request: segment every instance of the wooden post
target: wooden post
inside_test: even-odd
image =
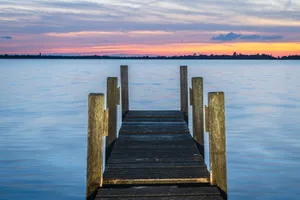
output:
[[[190,99],[192,103],[193,126],[193,136],[195,140],[197,143],[198,148],[204,159],[204,120],[203,101],[203,78],[201,77],[193,77],[192,80],[192,90],[191,94]]]
[[[183,113],[185,121],[188,123],[188,77],[187,66],[180,66],[180,94],[181,110]]]
[[[97,94],[93,93],[88,95],[88,133],[87,160],[86,195],[86,199],[91,199],[96,194],[97,188],[102,186],[103,179],[102,175],[103,165],[102,167],[103,159],[103,150],[102,152],[103,144],[103,135],[105,130],[104,121],[105,120],[104,115],[104,94]]]
[[[124,65],[122,65],[120,70],[121,72],[121,84],[122,102],[122,121],[123,121],[125,116],[129,110],[129,97],[128,80],[128,66]]]
[[[209,112],[208,115],[209,119],[208,127],[209,125],[210,149],[210,180],[212,185],[218,186],[221,191],[223,198],[227,200],[227,180],[226,157],[226,147],[225,124],[225,111],[224,92],[210,92],[208,95],[208,108]]]
[[[111,153],[112,148],[117,137],[117,113],[118,95],[118,78],[116,77],[108,77],[107,80],[107,96],[106,107],[110,108],[109,109],[108,131],[108,135],[106,138],[106,161],[107,161]]]

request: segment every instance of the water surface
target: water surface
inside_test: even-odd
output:
[[[207,105],[207,93],[213,91],[225,91],[226,115],[228,189],[229,199],[263,199],[267,200],[284,199],[298,199],[300,194],[300,91],[300,61],[271,61],[197,60],[63,60],[0,60],[0,187],[0,199],[21,199],[26,200],[39,199],[74,200],[85,199],[85,187],[87,143],[87,98],[89,93],[94,92],[106,93],[106,77],[119,77],[119,65],[128,63],[129,69],[130,109],[180,109],[179,65],[188,65],[189,85],[191,77],[202,76],[204,80],[205,101]],[[208,149],[208,139],[206,134],[206,150]],[[208,164],[208,155],[206,151],[206,161]]]

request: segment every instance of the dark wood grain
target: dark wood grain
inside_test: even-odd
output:
[[[165,186],[158,186],[152,187],[146,186],[148,187],[136,187],[117,189],[113,188],[107,189],[109,188],[103,188],[99,189],[97,194],[96,199],[100,200],[107,199],[143,199],[141,200],[148,199],[157,199],[168,200],[173,199],[178,200],[176,199],[193,200],[222,200],[222,199],[218,190],[216,187],[187,187]]]

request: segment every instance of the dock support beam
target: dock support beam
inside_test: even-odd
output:
[[[226,146],[225,123],[225,109],[224,92],[210,92],[208,95],[208,123],[210,143],[210,180],[212,185],[218,186],[221,191],[223,198],[227,200],[227,180],[226,157]]]
[[[187,66],[180,66],[180,94],[181,110],[183,113],[185,121],[188,123],[188,77]]]
[[[109,109],[108,129],[108,135],[106,138],[106,161],[107,161],[111,153],[112,148],[116,139],[117,139],[117,107],[119,100],[118,78],[116,77],[108,77],[107,80],[107,98],[106,105]]]
[[[88,97],[88,134],[87,155],[87,159],[86,192],[86,199],[92,199],[96,192],[98,187],[102,187],[103,178],[102,174],[103,166],[103,150],[102,152],[103,144],[103,137],[106,131],[107,125],[105,122],[107,119],[107,113],[104,112],[104,94],[99,94],[91,93]]]
[[[197,143],[198,148],[204,159],[204,124],[203,97],[203,78],[201,77],[193,77],[192,80],[192,88],[190,94],[190,99],[192,107],[193,125],[193,136],[195,140]]]
[[[121,84],[122,102],[122,121],[123,121],[125,116],[129,110],[129,97],[128,80],[128,67],[127,65],[123,65],[120,67],[121,77]]]

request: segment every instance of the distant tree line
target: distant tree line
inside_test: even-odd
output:
[[[190,55],[168,56],[111,56],[105,55],[101,56],[97,55],[82,56],[62,55],[42,55],[41,53],[38,55],[7,55],[9,54],[0,55],[0,59],[224,59],[247,60],[300,60],[300,55],[296,55],[282,56],[275,57],[271,55],[263,54],[254,54],[252,55],[238,54],[234,51],[233,55],[213,55],[215,54],[207,55],[196,54]]]

